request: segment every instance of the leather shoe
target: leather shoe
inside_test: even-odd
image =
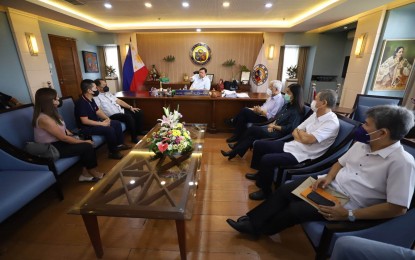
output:
[[[249,199],[254,200],[265,200],[267,197],[263,191],[261,190],[259,190],[255,192],[249,194]]]
[[[237,142],[238,140],[238,136],[235,135],[231,137],[225,140],[227,141],[225,142],[230,143]]]
[[[108,158],[112,159],[116,159],[119,160],[123,158],[123,155],[117,151],[115,152],[111,152],[109,153]]]
[[[258,234],[254,229],[253,225],[252,224],[249,220],[249,219],[243,221],[239,221],[237,222],[231,219],[227,219],[226,222],[234,229],[241,233],[251,234],[252,235],[257,236]]]
[[[253,181],[257,180],[257,173],[248,173],[245,175],[246,179],[253,180],[255,180]]]
[[[228,157],[228,159],[229,161],[235,157],[237,155],[233,153],[233,151],[226,152],[222,150],[221,151],[221,152],[224,157]]]
[[[231,149],[234,149],[236,145],[237,144],[232,143],[228,143],[228,147]]]
[[[118,145],[115,149],[118,151],[123,150],[128,150],[132,148],[132,146],[124,144],[122,144]]]
[[[245,221],[249,221],[249,217],[245,215],[240,217],[237,219],[237,222]]]

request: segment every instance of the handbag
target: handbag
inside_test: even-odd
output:
[[[49,143],[45,143],[27,142],[25,147],[24,150],[29,153],[33,155],[38,156],[42,158],[52,159],[55,161],[59,159],[60,155],[60,154],[56,147]]]

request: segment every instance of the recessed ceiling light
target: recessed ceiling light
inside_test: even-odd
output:
[[[271,3],[266,3],[265,6],[266,8],[270,8],[274,5]]]
[[[230,5],[230,3],[228,2],[223,2],[223,7],[229,7]]]
[[[346,27],[345,25],[343,29],[345,30],[348,29],[347,25]]]
[[[105,2],[104,7],[108,9],[112,8],[112,5],[110,3],[106,3]]]
[[[201,32],[202,30],[199,28],[196,29],[197,32]]]
[[[148,2],[147,1],[144,5],[146,6],[144,7],[151,8],[152,6],[152,4]]]
[[[189,3],[187,2],[182,2],[182,6],[186,8],[189,7]]]

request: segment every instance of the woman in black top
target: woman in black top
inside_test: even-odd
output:
[[[285,92],[287,103],[285,103],[280,112],[276,114],[274,122],[266,126],[253,126],[247,129],[246,131],[237,143],[233,145],[229,143],[229,147],[233,150],[226,152],[221,150],[222,155],[226,157],[230,160],[237,155],[243,157],[246,152],[252,145],[255,140],[267,138],[281,138],[292,132],[301,122],[304,116],[303,94],[302,87],[298,84],[292,84],[287,87]]]

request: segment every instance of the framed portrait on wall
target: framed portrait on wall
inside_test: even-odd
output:
[[[84,64],[84,68],[86,73],[95,73],[99,72],[97,56],[97,54],[93,52],[86,51],[82,51],[83,60]]]
[[[404,40],[384,40],[379,62],[376,71],[372,91],[404,91],[408,85],[408,81],[414,69],[415,55],[415,39],[408,39]]]

